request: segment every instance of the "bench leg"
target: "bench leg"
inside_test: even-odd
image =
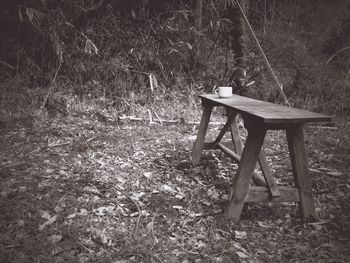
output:
[[[231,133],[231,136],[235,151],[237,154],[237,155],[241,156],[243,151],[243,143],[241,139],[239,134],[239,130],[237,122],[237,118],[235,118],[233,122],[232,121],[230,129]],[[254,184],[261,186],[266,186],[266,183],[263,177],[259,174],[254,172],[253,175],[253,180]],[[240,160],[240,158],[239,158],[237,164]]]
[[[287,129],[287,136],[288,144],[293,172],[295,183],[299,191],[300,205],[300,209],[302,218],[307,219],[315,219],[316,217],[315,208],[313,199],[312,188],[312,183],[311,178],[309,174],[308,164],[307,162],[303,131],[301,125],[296,127]]]
[[[249,185],[252,178],[253,172],[258,159],[259,154],[263,143],[266,132],[267,131],[256,127],[248,130],[248,135],[247,139],[242,155],[237,173],[234,179],[233,185],[230,196],[232,196],[227,207],[225,211],[225,217],[238,221],[240,217],[243,206],[249,189]]]
[[[257,174],[254,174],[253,179],[254,183],[257,185],[267,186],[269,190],[271,197],[279,197],[280,195],[278,188],[276,184],[273,180],[273,177],[268,166],[265,154],[263,149],[262,148],[258,158],[259,162],[264,178],[261,178],[261,176]],[[241,139],[240,139],[238,126],[237,123],[237,117],[231,124],[231,135],[235,150],[238,155],[242,155],[242,146],[243,144]]]
[[[198,133],[193,149],[192,156],[192,160],[193,164],[198,164],[200,160],[202,150],[203,150],[204,145],[204,141],[208,126],[213,106],[206,104],[204,107],[202,116],[199,127]]]

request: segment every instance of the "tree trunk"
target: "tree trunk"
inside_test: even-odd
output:
[[[194,20],[195,26],[197,30],[201,30],[202,26],[202,18],[203,0],[195,0],[195,5],[194,16]]]
[[[229,79],[229,84],[232,84],[234,87],[234,92],[237,93],[241,92],[243,85],[243,81],[245,76],[246,56],[245,57],[246,49],[246,36],[245,23],[244,18],[239,7],[234,0],[227,0],[227,17],[232,23],[232,28],[229,32],[229,40],[233,51],[235,56],[235,63],[234,65],[235,69],[232,73]],[[264,177],[259,174],[255,173],[253,175],[253,180],[256,185],[266,185]],[[245,13],[246,15],[248,8],[248,0],[239,0],[240,5]]]
[[[238,5],[233,1],[228,1],[227,10],[227,18],[231,20],[232,24],[232,28],[229,33],[230,44],[235,56],[235,69],[231,75],[229,79],[229,83],[233,84],[235,93],[240,92],[243,86],[243,81],[245,74],[245,66],[246,58],[245,60],[246,44],[246,38],[245,23],[244,18],[242,14]],[[240,4],[245,10],[247,4],[246,0],[239,0]]]
[[[194,3],[193,10],[194,8],[194,14],[193,18],[194,24],[194,29],[192,32],[193,36],[192,43],[191,62],[190,62],[193,73],[192,71],[193,76],[197,76],[200,71],[201,64],[200,53],[200,44],[199,44],[201,40],[200,32],[202,28],[202,24],[203,16],[202,12],[203,8],[203,0],[195,0]]]

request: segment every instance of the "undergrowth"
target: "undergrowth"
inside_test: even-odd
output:
[[[3,1],[0,16],[1,20],[16,26],[19,36],[25,33],[26,39],[19,38],[13,31],[3,30],[0,37],[4,40],[0,47],[7,51],[0,56],[1,79],[0,111],[2,120],[23,119],[45,115],[69,114],[75,111],[111,112],[115,115],[136,115],[145,117],[149,108],[168,118],[197,118],[199,108],[197,95],[202,92],[210,92],[214,86],[227,85],[229,76],[235,71],[235,58],[226,35],[232,26],[225,19],[223,6],[219,3],[205,3],[203,9],[203,21],[201,30],[193,28],[193,12],[191,1],[166,1],[161,4],[155,0],[149,1],[149,5],[132,3],[122,5],[119,0],[111,3],[102,0],[98,6],[91,1],[68,1],[61,5],[48,0],[37,3],[27,2],[17,6]],[[338,49],[347,44],[345,37],[347,21],[345,2],[336,4],[329,1],[300,3],[291,0],[283,3],[258,1],[249,5],[248,17],[290,103],[295,107],[333,114],[346,115],[350,109],[348,99],[350,92],[348,54],[345,50],[330,60],[336,51],[330,47],[336,38]],[[245,86],[238,93],[258,99],[280,103],[284,103],[279,90],[272,78],[251,35],[247,30],[247,53]]]

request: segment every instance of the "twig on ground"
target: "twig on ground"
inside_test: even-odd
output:
[[[323,126],[309,126],[310,128],[317,129],[323,129],[332,130],[336,130],[339,128],[337,127]]]
[[[158,114],[154,111],[154,113],[156,117],[161,124],[163,123]]]
[[[330,222],[330,220],[325,220],[325,221],[311,222],[308,223],[308,225],[321,225],[326,224]]]
[[[69,142],[64,142],[60,143],[53,143],[48,145],[48,147],[56,147],[68,145],[71,143]]]
[[[153,245],[152,243],[152,248],[155,246],[156,242],[156,238],[154,232],[154,224],[155,216],[153,216],[151,223],[151,228],[150,230],[152,235]]]
[[[150,109],[146,110],[148,111],[149,119],[149,125],[153,124],[152,113]]]
[[[131,116],[120,116],[119,115],[118,120],[125,120],[140,121],[144,121],[144,119],[139,117]]]
[[[182,122],[179,118],[179,120],[171,120],[161,119],[161,123],[163,124],[164,123],[175,124],[182,123],[190,125],[199,125],[200,123],[201,122],[195,121]],[[139,121],[145,121],[147,120],[140,117],[130,116],[120,116],[119,115],[118,120],[122,120]],[[224,122],[209,122],[209,125],[214,125],[216,126],[223,125],[226,123]],[[159,117],[158,115],[157,119]]]
[[[86,250],[91,254],[95,254],[95,251],[89,248],[83,244],[81,243],[83,242],[77,241],[80,246]]]
[[[92,149],[87,140],[86,140],[84,135],[80,136],[82,137],[86,145],[87,145],[88,149],[92,150]]]
[[[26,163],[24,162],[19,162],[17,163],[10,164],[8,165],[0,166],[0,169],[13,167],[14,166],[18,166]]]

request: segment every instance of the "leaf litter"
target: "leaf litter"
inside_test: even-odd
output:
[[[77,115],[61,119],[51,119],[35,128],[23,128],[1,133],[0,174],[1,179],[0,198],[0,262],[7,262],[247,262],[346,262],[349,255],[350,217],[349,210],[349,149],[346,143],[335,146],[324,138],[337,136],[340,142],[342,138],[340,131],[346,132],[349,127],[336,130],[307,130],[307,148],[319,221],[306,224],[300,221],[297,206],[290,203],[245,205],[240,223],[234,224],[224,219],[222,213],[228,197],[231,176],[238,167],[219,152],[209,151],[204,153],[200,165],[193,166],[190,159],[192,146],[197,130],[185,124],[172,125],[100,122],[91,117],[81,118]],[[291,183],[290,166],[283,133],[274,132],[268,135],[265,144],[268,160],[279,184],[284,185]],[[213,137],[218,128],[210,127],[208,136]]]

